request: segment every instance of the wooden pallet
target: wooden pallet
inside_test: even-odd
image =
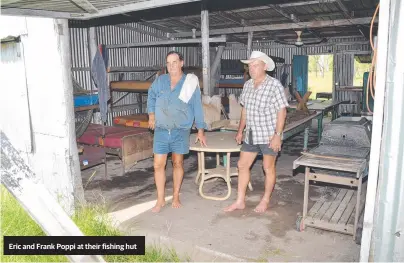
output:
[[[319,200],[310,209],[305,219],[305,225],[316,228],[328,230],[346,234],[354,235],[355,228],[354,230],[355,209],[357,194],[357,190],[339,189],[335,197],[330,200]],[[361,215],[363,211],[366,195],[366,182],[363,186],[364,188],[361,192],[359,211]]]

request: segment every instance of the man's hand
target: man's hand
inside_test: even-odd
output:
[[[154,114],[149,114],[148,128],[152,129],[153,131],[155,128],[155,118]]]
[[[274,135],[270,137],[270,140],[269,147],[273,149],[275,153],[276,152],[279,152],[281,149],[281,136],[280,136],[276,134],[274,134]]]
[[[243,133],[242,132],[238,132],[235,137],[235,139],[237,143],[237,144],[241,144],[242,142]]]
[[[199,130],[196,138],[195,143],[197,143],[199,141],[202,147],[203,146],[207,147],[206,141],[206,137],[203,130]]]

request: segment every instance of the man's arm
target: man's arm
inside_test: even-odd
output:
[[[285,106],[278,111],[277,116],[276,128],[275,132],[279,134],[283,132],[286,117],[287,111]]]
[[[157,96],[156,97],[157,92],[156,92],[158,80],[158,77],[152,84],[150,88],[148,89],[147,106],[147,110],[149,117],[149,128],[154,129],[155,123],[155,107]]]
[[[241,115],[240,120],[238,131],[239,134],[242,134],[245,128],[246,124],[246,111],[244,107],[242,107]]]
[[[204,130],[206,126],[205,124],[203,110],[201,95],[201,92],[199,87],[197,87],[194,92],[192,100],[193,106],[194,115],[195,119],[195,125],[198,130],[198,133],[204,134]]]

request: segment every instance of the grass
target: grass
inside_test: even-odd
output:
[[[333,82],[332,70],[328,72],[324,72],[324,77],[322,77],[320,72],[318,72],[317,77],[315,72],[309,72],[308,75],[308,91],[311,91],[312,93],[310,97],[310,99],[316,99],[316,94],[319,92],[332,92]]]
[[[1,185],[1,226],[0,249],[0,262],[65,262],[70,261],[64,256],[52,255],[48,256],[36,255],[20,255],[16,256],[12,255],[3,256],[3,236],[44,236],[45,234],[42,230],[20,205],[17,200],[13,197],[3,185]],[[119,230],[113,227],[107,216],[106,210],[102,207],[93,206],[81,208],[77,210],[72,219],[85,235],[94,236],[121,236],[122,234]],[[145,255],[107,255],[103,258],[108,262],[177,262],[181,261],[174,250],[164,250],[155,246],[152,247],[148,246]]]
[[[324,73],[324,77],[322,77],[320,72],[319,72],[316,77],[316,72],[309,72],[308,75],[308,91],[312,91],[312,93],[310,97],[310,99],[316,99],[316,94],[319,92],[332,92],[333,86],[333,73],[334,72],[330,71]],[[361,72],[361,73],[354,76],[353,85],[358,86],[362,86],[363,80],[363,72]]]

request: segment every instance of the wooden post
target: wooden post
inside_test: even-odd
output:
[[[210,74],[211,82],[211,86],[212,93],[217,94],[218,94],[218,90],[216,87],[216,83],[217,85],[220,78],[220,70],[219,72],[220,66],[221,58],[225,48],[224,44],[223,46],[218,47],[216,55],[213,63],[211,69],[211,76]]]
[[[248,32],[248,36],[247,49],[247,58],[249,58],[251,54],[252,50],[253,33],[254,32]]]
[[[202,2],[201,21],[202,43],[202,57],[203,71],[202,69],[203,77],[203,94],[211,96],[212,94],[212,90],[210,86],[210,59],[209,36],[209,16],[205,1]]]
[[[32,171],[18,152],[10,142],[6,135],[0,130],[1,154],[1,182],[10,192],[47,235],[52,236],[83,236],[83,234],[63,209],[41,181]],[[93,255],[65,255],[73,262],[105,262],[101,256]]]

